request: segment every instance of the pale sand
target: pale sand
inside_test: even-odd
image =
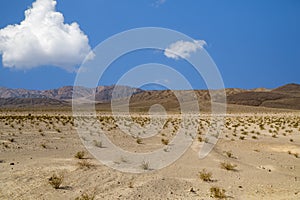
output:
[[[226,118],[226,127],[213,151],[205,159],[199,160],[198,155],[199,148],[204,144],[197,139],[185,154],[173,164],[160,170],[139,174],[123,173],[105,166],[88,154],[84,157],[95,165],[89,169],[83,169],[78,166],[78,160],[73,156],[79,151],[86,151],[74,127],[68,122],[64,125],[62,121],[52,117],[55,113],[48,113],[51,117],[44,122],[37,118],[21,120],[4,117],[0,121],[0,199],[74,199],[84,193],[95,194],[95,199],[212,199],[210,192],[211,186],[217,186],[226,190],[226,195],[230,199],[300,199],[300,158],[296,158],[296,154],[300,154],[300,113],[262,114],[245,113],[241,114],[232,114]],[[158,148],[162,148],[161,138],[172,138],[173,127],[169,126],[161,133],[151,138],[143,139],[142,144],[137,144],[136,140],[114,128],[106,133],[118,145],[125,149],[140,152],[145,152]],[[53,173],[64,173],[64,180],[60,189],[55,189],[47,182]],[[205,182],[200,179],[198,174],[203,168],[212,173],[213,182]],[[226,171],[220,167],[220,163],[226,161],[237,165],[236,171]],[[8,112],[1,115],[12,115],[17,116],[28,114]],[[202,120],[203,128],[201,136],[204,140],[204,133],[207,126]],[[232,158],[227,157],[226,152],[232,152]],[[264,122],[264,131],[258,126]],[[273,132],[276,128],[276,122],[278,127],[277,133]],[[58,113],[67,116],[71,113]],[[39,115],[47,113],[34,113],[33,115]],[[235,129],[233,125],[239,125]]]

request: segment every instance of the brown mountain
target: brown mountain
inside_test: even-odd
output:
[[[300,85],[298,84],[292,83],[294,84],[288,84],[269,91],[261,92],[257,92],[251,91],[243,92],[231,95],[228,95],[227,100],[228,104],[234,104],[252,106],[257,106],[275,108],[291,109],[295,109],[300,110]]]
[[[181,97],[188,98],[195,93],[197,96],[201,110],[207,110],[210,105],[210,95],[208,90],[180,91],[162,90],[158,90],[146,91],[125,86],[99,86],[93,89],[82,87],[78,87],[76,91],[79,91],[77,96],[84,100],[93,101],[95,96],[96,103],[98,102],[97,106],[106,110],[110,107],[110,102],[113,96],[113,91],[115,91],[114,98],[117,99],[121,99],[130,96],[130,107],[137,111],[140,110],[146,110],[155,104],[159,104],[169,108],[171,110],[178,110],[179,106],[179,102],[175,94],[179,93]],[[282,86],[272,90],[261,88],[250,90],[238,89],[234,88],[226,89],[227,99],[228,104],[244,105],[248,106],[291,109],[295,109],[300,110],[300,85],[295,83]],[[42,106],[71,106],[70,102],[74,91],[72,86],[66,86],[57,89],[40,91],[38,90],[12,89],[0,87],[0,107],[23,107],[27,105],[28,107],[41,105]],[[219,91],[214,91],[218,94]]]
[[[288,84],[277,88],[273,90],[272,91],[272,92],[283,93],[291,94],[293,96],[300,96],[300,84],[290,83],[292,84]]]
[[[57,89],[45,90],[37,90],[15,89],[11,89],[3,87],[0,87],[0,98],[6,99],[7,98],[44,98],[62,100],[71,100],[73,95],[74,90],[73,86],[65,86]],[[96,101],[104,101],[102,102],[108,101],[112,98],[112,94],[115,88],[115,98],[122,98],[127,96],[133,93],[138,93],[142,91],[141,89],[132,88],[127,86],[99,86],[96,88],[88,88],[84,87],[76,86],[76,93],[77,91],[76,97],[81,98],[94,99],[94,94]]]
[[[64,107],[68,107],[70,106],[69,102],[68,102],[61,100],[46,98],[0,98],[0,107],[3,108],[13,108],[11,109],[18,108],[25,108],[44,107],[48,107],[57,108]]]

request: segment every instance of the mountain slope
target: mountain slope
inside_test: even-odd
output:
[[[234,104],[252,106],[257,106],[274,108],[293,109],[299,110],[300,108],[300,84],[296,84],[292,83],[294,84],[288,84],[269,91],[263,92],[243,92],[231,95],[228,95],[227,100],[228,104]]]
[[[78,98],[86,99],[89,103],[95,101],[99,103],[98,106],[106,110],[110,108],[110,102],[113,98],[113,94],[115,91],[114,100],[130,97],[130,107],[136,110],[148,110],[153,104],[159,104],[171,110],[177,111],[180,107],[179,102],[176,96],[178,93],[180,98],[185,98],[193,100],[192,96],[194,93],[197,97],[201,110],[207,110],[210,105],[210,94],[208,90],[183,91],[159,90],[144,91],[140,89],[124,86],[99,86],[93,89],[89,88],[81,87],[76,88]],[[235,88],[225,89],[227,97],[227,103],[232,104],[250,106],[275,108],[292,109],[300,110],[300,84],[288,84],[272,90],[262,88],[250,90],[236,89]],[[74,90],[72,86],[66,86],[57,89],[40,91],[38,90],[11,89],[0,87],[0,107],[21,107],[44,106],[71,106],[70,101],[72,97]],[[221,94],[221,91],[215,91],[216,95]],[[124,102],[120,102],[119,106],[123,106]]]

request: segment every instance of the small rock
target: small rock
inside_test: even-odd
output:
[[[10,163],[10,165],[15,165],[15,163]]]

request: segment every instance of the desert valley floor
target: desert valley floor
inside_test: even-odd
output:
[[[209,141],[205,140],[205,132],[209,125],[209,118],[205,116],[199,117],[196,121],[200,127],[197,132],[193,143],[183,156],[171,165],[160,170],[150,170],[151,163],[144,164],[145,173],[137,174],[120,172],[103,165],[90,154],[83,145],[76,130],[77,126],[74,122],[71,112],[57,111],[44,112],[40,111],[14,111],[2,111],[0,117],[0,199],[124,199],[213,199],[217,198],[238,199],[300,199],[300,112],[274,109],[272,111],[250,112],[234,112],[226,116],[223,130],[220,134],[218,142],[210,154],[202,160],[198,158],[199,147]],[[111,116],[98,114],[102,125],[101,131],[105,132],[114,143],[127,150],[141,152],[168,146],[180,124],[177,115],[169,115],[167,123],[158,134],[150,138],[142,139],[130,136],[121,132]],[[136,114],[134,120],[142,125],[147,124],[147,116]],[[87,122],[86,132],[95,132],[95,127]],[[102,148],[101,141],[95,141],[95,146]],[[55,190],[55,181],[59,182]],[[117,162],[126,162],[125,159]]]

